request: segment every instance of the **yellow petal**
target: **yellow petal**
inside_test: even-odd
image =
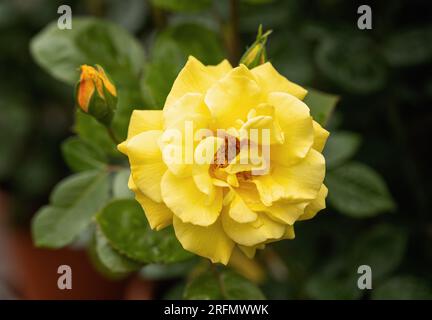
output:
[[[239,195],[235,195],[231,203],[229,208],[228,213],[232,219],[240,223],[246,223],[256,221],[258,217],[257,213],[250,209]]]
[[[270,62],[267,62],[252,69],[251,71],[256,77],[258,82],[268,93],[275,92],[285,92],[290,94],[302,100],[307,95],[307,90],[296,84],[288,80],[283,76],[277,72]]]
[[[265,272],[262,266],[258,263],[250,258],[237,248],[235,248],[232,253],[231,258],[229,262],[229,266],[236,270],[240,274],[246,278],[256,283],[261,283],[265,278]]]
[[[255,143],[264,144],[282,144],[284,141],[284,135],[281,128],[275,118],[271,116],[259,115],[248,120],[242,125],[241,129],[249,133],[249,139]],[[255,136],[251,133],[250,129],[256,129],[257,135]],[[269,133],[268,139],[262,139],[266,131]]]
[[[97,65],[96,66],[98,73],[98,75],[102,81],[103,83],[103,85],[112,96],[117,96],[116,88],[114,85],[109,79],[104,70],[101,66]]]
[[[213,201],[209,201],[209,197],[197,188],[193,180],[189,177],[185,178],[177,177],[168,170],[163,177],[161,182],[162,196],[165,203],[173,212],[178,217],[184,222],[202,226],[208,226],[214,223],[219,216],[222,206],[222,191],[219,187],[215,191],[215,195]]]
[[[291,225],[287,225],[286,228],[285,232],[283,236],[283,239],[294,239],[295,237],[294,227]]]
[[[300,162],[290,167],[276,166],[273,175],[278,183],[284,187],[284,198],[290,200],[307,200],[315,198],[324,179],[325,173],[325,161],[323,155],[313,149],[311,149],[306,157]]]
[[[231,218],[229,214],[224,210],[221,215],[221,219],[223,228],[228,236],[238,244],[246,246],[253,246],[264,242],[271,239],[278,239],[282,237],[285,231],[285,226],[276,222],[269,218],[264,214],[258,214],[258,217],[256,221],[249,223],[239,223]]]
[[[247,257],[251,259],[254,258],[257,249],[261,249],[262,251],[265,247],[265,243],[253,246],[246,246],[238,245],[238,247]]]
[[[221,170],[227,173],[227,174],[234,175],[240,172],[244,172],[249,171],[253,174],[260,174],[267,171],[269,164],[270,153],[271,149],[267,149],[268,152],[266,153],[264,148],[270,148],[268,145],[264,146],[257,145],[256,143],[249,143],[244,145],[240,144],[240,150],[236,157],[231,161],[227,167]]]
[[[292,203],[282,200],[274,202],[269,206],[264,205],[260,200],[260,196],[256,187],[256,186],[250,183],[244,183],[240,188],[236,188],[235,191],[240,195],[244,202],[249,208],[255,212],[264,212],[268,214],[270,218],[280,223],[292,225],[304,212],[306,205],[308,205],[308,202],[304,202]],[[239,222],[243,222],[236,219],[231,215],[231,217]]]
[[[256,185],[262,201],[265,205],[270,206],[273,202],[283,198],[290,201],[302,201],[315,199],[323,181],[325,174],[325,161],[323,156],[315,150],[311,149],[305,158],[293,166],[287,167],[272,163],[272,173],[264,176],[254,176],[252,180]]]
[[[165,132],[164,131],[162,142],[162,147],[164,154],[163,158],[170,171],[176,175],[184,177],[192,174],[193,153],[196,145],[195,136],[196,131],[202,128],[207,128],[211,118],[210,113],[206,105],[204,104],[203,95],[198,93],[187,93],[173,104],[173,106],[163,111]]]
[[[304,215],[305,208],[307,204],[306,202],[294,203],[290,203],[283,200],[275,202],[269,207],[263,206],[262,211],[268,213],[271,218],[278,222],[286,224],[293,225],[299,218],[303,213]]]
[[[198,189],[202,192],[209,196],[209,201],[213,201],[216,192],[216,188],[214,185],[214,178],[210,176],[209,169],[214,160],[214,155],[220,148],[224,146],[224,140],[220,138],[212,136],[204,139],[198,144],[195,150],[194,159],[193,170],[193,179]]]
[[[314,142],[312,147],[319,152],[322,152],[324,148],[325,144],[330,133],[326,130],[318,123],[315,121],[313,121],[314,137]]]
[[[255,211],[260,211],[263,205],[260,199],[260,196],[255,185],[251,182],[244,182],[237,188],[235,188],[235,193],[239,195],[248,207]]]
[[[139,134],[128,140],[126,147],[131,169],[131,173],[133,177],[134,182],[141,192],[155,202],[162,202],[160,183],[163,175],[167,169],[166,165],[162,161],[162,155],[158,145],[158,140],[163,132],[156,130],[150,130]]]
[[[271,206],[273,202],[282,199],[285,195],[283,186],[280,185],[271,174],[266,175],[257,176],[252,179],[252,182],[256,185],[260,198],[261,202],[266,206]]]
[[[152,130],[161,130],[163,126],[162,110],[134,110],[131,116],[128,129],[128,139],[129,139],[145,131]]]
[[[132,191],[134,192],[139,191],[139,190],[135,183],[134,183],[132,175],[130,175],[128,181],[128,188]]]
[[[165,204],[152,201],[151,199],[147,197],[138,190],[135,193],[136,199],[141,205],[143,209],[148,221],[151,228],[156,230],[160,230],[172,224],[173,216],[172,212]]]
[[[221,263],[225,265],[228,263],[235,243],[227,236],[222,228],[220,221],[218,220],[211,225],[204,227],[182,222],[182,220],[174,216],[173,223],[176,236],[182,245],[184,249],[209,259],[214,263]]]
[[[95,90],[95,87],[94,80],[90,78],[88,79],[84,79],[80,80],[79,86],[78,89],[78,95],[77,99],[79,107],[85,112],[88,112],[88,107],[91,99]]]
[[[256,253],[257,247],[255,246],[249,246],[251,247],[246,246],[238,245],[238,248],[250,259],[254,258],[254,257]]]
[[[327,197],[328,191],[327,187],[323,184],[320,189],[317,198],[311,201],[309,205],[305,208],[305,209],[304,215],[300,216],[299,220],[307,220],[312,218],[321,210],[326,208],[325,198]]]
[[[285,166],[289,166],[303,159],[312,147],[314,136],[313,124],[309,109],[302,101],[292,95],[286,93],[277,92],[269,94],[268,102],[274,106],[276,117],[284,134],[284,140],[283,144],[272,145],[271,150],[271,159],[276,162]]]
[[[225,59],[217,65],[213,66],[209,65],[210,66],[206,66],[209,73],[210,73],[217,79],[219,79],[226,75],[232,68],[232,67],[228,60]]]
[[[169,108],[163,110],[164,124],[164,128],[177,128],[183,131],[185,129],[184,125],[185,121],[192,121],[194,126],[194,130],[201,128],[207,128],[208,124],[211,119],[210,112],[207,107],[204,103],[204,96],[199,93],[187,93],[180,98]]]
[[[193,134],[184,134],[182,130],[177,130],[175,127],[164,131],[159,141],[159,145],[162,153],[162,160],[171,172],[176,175],[182,177],[190,176],[192,172],[194,142],[192,137],[189,136]]]
[[[246,121],[248,112],[261,102],[261,90],[250,71],[243,65],[242,65],[231,70],[228,74],[213,85],[207,92],[205,97],[205,101],[210,110],[212,116],[215,121],[215,128],[220,129],[232,127],[239,127],[238,120]]]
[[[187,62],[178,75],[166,100],[164,109],[169,108],[179,99],[184,95],[188,93],[205,93],[210,86],[211,86],[231,68],[228,62],[224,61],[216,66],[206,67],[194,57],[190,56]]]
[[[157,203],[153,201],[144,195],[138,188],[135,184],[131,174],[128,181],[128,186],[135,194],[135,198],[141,205],[143,209],[148,221],[151,228],[156,230],[160,230],[172,224],[173,216],[172,212],[162,203]]]

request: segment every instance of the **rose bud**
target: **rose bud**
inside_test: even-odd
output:
[[[268,37],[272,31],[270,30],[262,34],[262,26],[260,25],[258,32],[257,37],[255,41],[248,49],[240,59],[240,64],[245,64],[248,68],[252,68],[265,63],[267,60],[265,45]]]
[[[82,65],[80,68],[81,73],[79,81],[76,86],[76,99],[78,107],[84,112],[90,114],[103,124],[109,126],[116,110],[117,98],[116,88],[101,66],[97,65],[94,67],[87,65]]]

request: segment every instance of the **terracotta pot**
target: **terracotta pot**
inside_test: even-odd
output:
[[[149,300],[155,297],[154,296],[155,282],[147,280],[142,279],[138,276],[134,276],[129,282],[125,290],[124,297],[125,300]]]
[[[154,288],[154,282],[141,279],[137,276],[119,281],[109,280],[98,273],[92,265],[86,252],[82,250],[67,248],[56,250],[40,249],[34,247],[28,228],[14,228],[9,225],[10,215],[8,195],[0,191],[0,243],[5,250],[0,250],[0,261],[7,265],[7,275],[7,284],[12,293],[11,298],[34,299],[107,299],[147,300],[153,298]],[[59,265],[67,265],[71,267],[72,273],[72,290],[62,290],[57,287],[58,278],[62,275],[57,273]]]
[[[34,248],[29,232],[21,231],[16,231],[11,233],[12,241],[12,254],[14,258],[17,283],[17,288],[21,293],[23,299],[122,299],[126,281],[113,281],[106,279],[97,272],[91,264],[85,251],[66,248],[57,250],[51,250]],[[72,289],[60,290],[57,285],[58,278],[62,275],[57,273],[59,265],[67,265],[71,267],[72,273]]]
[[[111,281],[103,277],[93,268],[85,251],[66,248],[58,250],[39,249],[34,247],[28,228],[10,226],[10,202],[7,194],[0,192],[0,230],[1,234],[0,243],[2,247],[0,261],[8,274],[2,275],[6,278],[9,289],[14,293],[14,298],[31,299],[122,299],[127,281]],[[59,265],[70,265],[72,272],[72,290],[60,290],[56,284],[61,275],[57,273]]]

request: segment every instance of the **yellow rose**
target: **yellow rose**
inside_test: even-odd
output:
[[[176,236],[185,249],[216,262],[227,264],[236,247],[249,257],[253,257],[257,249],[262,249],[269,242],[294,238],[293,223],[314,217],[318,211],[324,208],[327,189],[323,183],[325,172],[325,160],[321,153],[329,133],[313,120],[308,107],[302,100],[308,91],[282,77],[268,62],[249,70],[243,65],[233,68],[226,60],[215,66],[206,66],[191,56],[175,81],[162,110],[135,110],[131,117],[127,139],[117,147],[129,157],[131,172],[129,186],[135,193],[137,201],[142,205],[151,227],[158,230],[173,224]],[[173,139],[170,134],[174,129],[183,134],[183,140]],[[270,135],[244,135],[254,130]],[[230,141],[234,141],[234,150],[228,147]],[[219,136],[219,132],[225,133],[225,139]],[[218,151],[209,155],[209,150]],[[203,158],[207,161],[196,161]]]

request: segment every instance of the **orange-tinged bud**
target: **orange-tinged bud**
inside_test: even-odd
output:
[[[79,82],[77,83],[76,94],[76,98],[78,106],[81,110],[94,116],[96,119],[105,124],[109,124],[111,121],[116,107],[117,99],[117,93],[114,85],[101,66],[97,65],[94,67],[87,65],[82,65],[80,68],[81,73]]]

